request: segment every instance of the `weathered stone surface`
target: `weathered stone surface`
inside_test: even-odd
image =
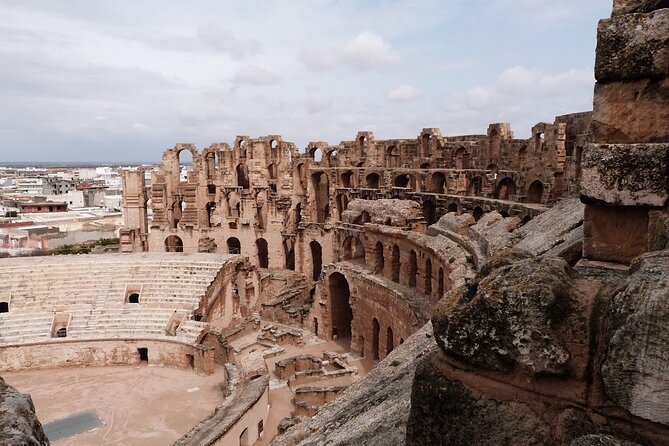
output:
[[[629,263],[636,257],[647,251],[648,213],[647,208],[637,207],[624,207],[587,205],[585,211],[583,253],[584,258],[608,262]]]
[[[612,16],[618,16],[623,14],[640,13],[645,13],[664,8],[669,8],[669,0],[614,0],[613,11]]]
[[[591,434],[589,435],[583,436],[576,439],[569,443],[569,446],[642,446],[638,444],[638,443],[626,440],[621,439],[610,435],[598,434]]]
[[[532,374],[565,374],[570,355],[555,334],[553,325],[564,319],[566,310],[571,306],[573,273],[568,264],[561,259],[543,259],[531,258],[504,265],[503,256],[493,261],[501,264],[478,282],[474,282],[448,293],[435,308],[432,317],[437,342],[445,352],[470,364],[492,370],[509,371],[517,366]]]
[[[572,231],[582,225],[584,216],[584,205],[577,199],[565,199],[556,204],[552,209],[534,218],[513,233],[514,240],[518,241],[516,247],[527,251],[535,255],[540,255],[555,247],[559,246],[569,238]]]
[[[198,252],[201,253],[214,253],[216,252],[217,246],[214,239],[209,237],[204,237],[199,240],[198,245]]]
[[[581,183],[581,192],[584,199],[612,205],[625,206],[650,206],[663,207],[667,201],[669,181],[668,173],[669,165],[669,144],[591,144],[586,147],[582,161],[583,177]]]
[[[631,269],[632,273],[619,293],[613,298],[610,311],[613,327],[606,358],[602,368],[602,375],[606,393],[615,403],[623,407],[633,414],[669,426],[669,332],[669,251],[661,251],[644,255],[634,262]]]
[[[650,251],[655,251],[667,249],[669,248],[669,214],[665,213],[653,212],[649,215],[651,221],[650,225],[648,247]]]
[[[369,222],[379,224],[389,224],[395,226],[406,226],[410,220],[421,219],[422,213],[419,205],[415,201],[409,200],[384,199],[376,200],[368,200],[356,199],[351,201],[346,209],[342,214],[342,220],[351,223],[362,223],[367,219]],[[368,218],[361,218],[363,213],[367,214]]]
[[[460,235],[467,235],[470,227],[477,222],[471,214],[465,213],[458,215],[453,212],[449,212],[440,218],[438,222],[434,224],[439,228],[453,232]]]
[[[4,380],[0,377],[0,445],[9,445],[41,446],[50,444],[35,413],[35,409],[30,395],[22,394],[12,387],[6,384]]]
[[[493,255],[502,251],[508,248],[512,245],[512,233],[521,223],[521,219],[517,217],[503,217],[500,213],[493,211],[483,216],[475,225],[471,227],[471,231],[477,235],[475,239],[483,239],[487,240],[488,250],[488,255]]]
[[[401,446],[406,444],[406,426],[410,411],[412,384],[419,358],[430,355],[438,350],[432,335],[432,325],[428,323],[399,346],[363,379],[353,384],[333,402],[321,408],[315,417],[310,418],[290,429],[284,434],[274,439],[272,446],[317,446],[357,445],[374,446]]]
[[[608,83],[599,83],[595,84],[594,101],[594,108],[592,126],[592,141],[598,143],[628,144],[633,143],[660,143],[669,141],[669,78],[662,79],[645,79]]]
[[[411,397],[411,412],[407,427],[407,445],[492,446],[511,444],[526,445],[543,445],[550,444],[551,432],[550,426],[538,415],[526,405],[520,402],[500,402],[483,395],[476,395],[459,382],[448,379],[433,368],[429,361],[424,361],[416,372]]]
[[[610,19],[600,21],[598,28],[598,37],[595,68],[595,77],[597,81],[605,83],[650,78],[665,77],[669,70],[669,9],[661,9],[648,14],[635,14],[616,16]]]

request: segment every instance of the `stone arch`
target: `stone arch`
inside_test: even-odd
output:
[[[510,200],[512,195],[516,195],[516,186],[514,181],[508,177],[504,177],[498,184],[495,193],[495,198],[502,200]]]
[[[529,186],[527,192],[527,202],[532,203],[541,203],[542,201],[544,190],[544,186],[542,182],[538,180],[534,180]]]
[[[178,236],[174,235],[171,235],[166,238],[164,242],[165,246],[165,252],[183,252],[183,243],[182,239]]]
[[[387,148],[386,151],[387,166],[390,168],[395,168],[400,167],[401,161],[400,152],[397,146],[393,145]]]
[[[241,243],[238,238],[234,237],[229,237],[226,242],[228,249],[228,254],[240,254],[241,252]]]
[[[376,360],[380,359],[379,351],[379,347],[380,325],[378,319],[374,317],[372,324],[372,359]]]
[[[314,240],[310,242],[310,247],[312,262],[312,280],[317,281],[320,275],[322,268],[322,248],[319,242]]]
[[[205,210],[206,209],[207,222],[207,226],[209,227],[213,227],[212,217],[216,208],[216,203],[212,201],[211,201],[206,204]]]
[[[250,185],[249,181],[247,164],[241,163],[236,166],[237,186],[243,189],[249,189]]]
[[[319,147],[312,147],[309,152],[309,156],[311,157],[314,162],[319,162],[322,160],[323,152]]]
[[[179,167],[178,173],[180,182],[183,181],[187,181],[188,173],[193,170],[196,164],[197,151],[184,147],[177,151],[176,156]],[[185,178],[182,180],[182,173],[185,173]],[[182,159],[182,154],[186,154]]]
[[[414,177],[410,174],[401,174],[397,176],[396,175],[394,182],[394,186],[396,187],[407,188],[413,188],[415,181]]]
[[[258,260],[258,266],[261,268],[269,268],[269,258],[268,243],[264,238],[260,238],[255,241]]]
[[[326,173],[323,171],[312,173],[312,184],[315,194],[316,216],[316,223],[324,223],[330,217],[329,202],[329,181]]]
[[[298,179],[298,183],[300,187],[301,193],[305,193],[307,188],[306,185],[306,169],[304,163],[299,163],[296,167],[296,171]]]
[[[481,194],[482,188],[482,177],[478,176],[473,178],[469,181],[469,183],[467,189],[467,195],[470,196],[478,196]]]
[[[350,338],[351,334],[351,325],[353,318],[353,314],[350,299],[350,289],[349,284],[344,275],[338,272],[334,272],[328,278],[328,286],[331,308],[330,307],[332,336],[339,339],[344,338]]]
[[[384,248],[382,242],[378,241],[375,246],[375,258],[374,269],[375,273],[383,274],[384,268],[385,267]]]
[[[341,221],[343,212],[347,209],[348,205],[348,197],[344,194],[338,194],[335,200],[337,208],[337,216],[340,221]]]
[[[380,185],[380,177],[378,173],[371,173],[366,176],[366,182],[367,188],[371,188],[378,189]]]
[[[431,199],[425,199],[423,202],[423,214],[426,221],[429,225],[436,223],[436,203]]]
[[[417,283],[418,267],[417,256],[416,251],[412,249],[410,252],[409,260],[408,283],[409,287],[416,287]]]
[[[430,295],[432,292],[432,263],[431,259],[427,258],[425,264],[425,274],[424,279],[425,277],[424,288],[425,294]]]
[[[349,170],[341,174],[341,183],[344,188],[349,188],[353,187],[352,179],[353,177],[353,171]]]
[[[431,188],[432,192],[442,194],[446,193],[446,178],[443,172],[436,172],[432,175],[431,182]]]
[[[387,327],[386,334],[386,356],[391,353],[394,348],[394,340],[393,331],[391,327]]]
[[[397,283],[401,282],[400,281],[400,271],[401,265],[400,254],[400,250],[398,244],[394,244],[392,251],[392,255],[391,259],[392,265],[392,280]]]
[[[454,154],[454,169],[468,169],[468,161],[469,155],[464,147],[460,147]]]
[[[285,268],[288,270],[295,270],[295,252],[294,241],[289,238],[285,238],[283,242],[284,256]]]
[[[357,236],[348,236],[344,241],[342,248],[343,248],[343,254],[344,260],[363,259],[364,261],[365,255],[364,246],[360,240]]]
[[[451,213],[457,213],[458,211],[458,207],[457,203],[453,202],[449,204],[448,208],[448,212]]]
[[[270,163],[267,168],[269,177],[269,179],[277,179],[278,173],[277,174],[278,170],[277,165],[274,163]]]

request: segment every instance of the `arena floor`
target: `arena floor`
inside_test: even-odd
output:
[[[58,446],[105,445],[121,445],[148,446],[169,445],[212,412],[224,398],[219,385],[224,379],[224,370],[220,369],[210,376],[199,375],[185,370],[149,366],[136,366],[67,368],[6,373],[2,378],[22,392],[31,394],[39,420],[45,424],[88,411],[93,411],[104,425],[100,428],[51,443]]]

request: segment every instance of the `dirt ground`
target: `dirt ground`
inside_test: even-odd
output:
[[[210,376],[199,375],[185,370],[144,366],[65,368],[8,373],[3,376],[7,382],[22,392],[31,394],[38,417],[42,423],[48,423],[87,410],[93,410],[104,424],[102,428],[84,433],[53,443],[58,446],[101,445],[119,445],[148,446],[169,445],[212,412],[224,398],[219,386],[224,379],[224,370],[220,369]]]

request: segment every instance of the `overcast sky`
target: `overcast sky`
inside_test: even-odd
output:
[[[353,138],[358,130],[373,130],[377,139],[417,137],[423,127],[439,127],[443,135],[482,134],[491,122],[510,122],[517,137],[528,137],[530,127],[539,121],[552,121],[555,115],[591,110],[597,21],[610,15],[612,0],[277,0],[273,1],[63,0],[0,0],[0,161],[159,161],[163,150],[179,142],[194,142],[200,150],[214,142],[233,142],[236,135],[259,136],[278,133],[302,149],[309,141],[323,140],[333,144]]]

